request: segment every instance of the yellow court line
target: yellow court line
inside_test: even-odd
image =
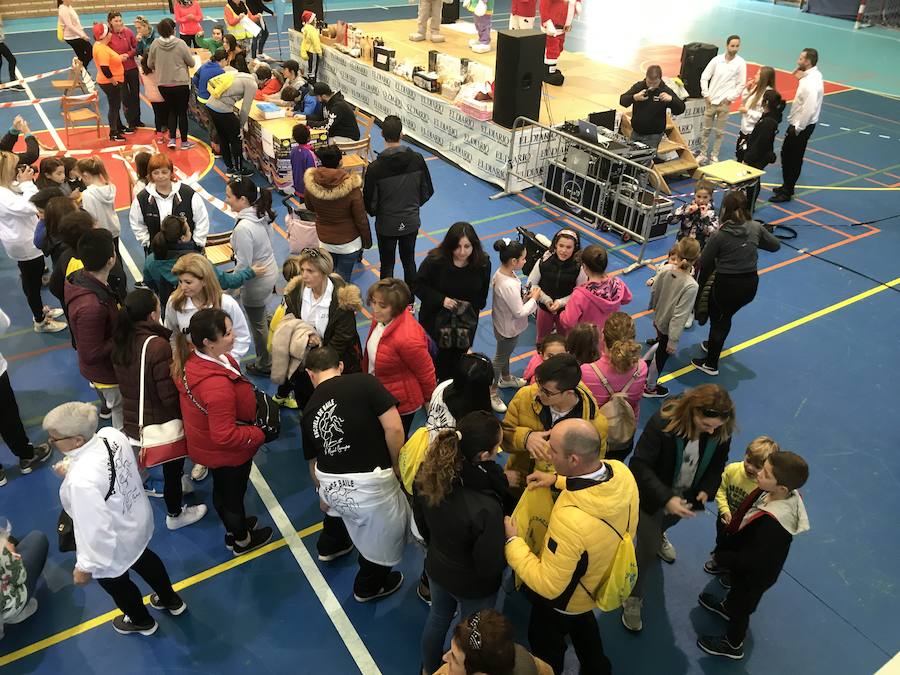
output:
[[[896,191],[900,190],[900,187],[893,187],[889,186],[883,187],[859,187],[837,186],[825,186],[805,185],[807,186],[796,185],[795,189],[814,190],[852,191]],[[767,187],[775,187],[781,185],[777,183],[761,183],[762,186]]]
[[[892,280],[817,311],[743,342],[722,352],[721,357],[728,356],[770,339],[805,324],[886,290],[900,284],[900,276]],[[672,380],[697,369],[695,365],[691,364],[664,376],[660,377],[658,381],[662,383]]]
[[[4,666],[84,633],[108,622],[123,613],[116,609],[55,634],[8,654],[0,656],[0,667]],[[275,550],[285,547],[287,543],[284,539],[280,539],[249,553],[232,559],[196,574],[174,584],[173,588],[178,591],[194,585],[251,561]],[[315,533],[322,529],[321,522],[298,531],[298,535],[302,538]],[[150,595],[143,597],[143,604],[148,605]]]

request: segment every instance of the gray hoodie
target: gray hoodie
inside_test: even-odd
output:
[[[195,65],[194,57],[187,45],[183,40],[174,36],[166,38],[158,38],[151,45],[147,57],[147,64],[156,73],[158,86],[167,86],[190,85],[190,79],[189,70]]]
[[[258,216],[253,205],[238,213],[236,224],[231,236],[231,243],[236,261],[235,272],[248,268],[255,264],[266,265],[266,273],[245,281],[242,291],[242,300],[245,306],[254,307],[265,306],[269,297],[273,292],[277,270],[277,266],[271,241],[271,227],[266,215]]]
[[[779,251],[781,245],[780,241],[766,229],[762,223],[750,220],[743,223],[725,222],[718,231],[710,236],[701,253],[700,262],[701,273],[704,277],[714,270],[719,274],[742,274],[757,271],[758,248],[771,252]]]
[[[112,183],[105,185],[89,185],[82,194],[82,208],[92,216],[100,226],[110,231],[114,237],[120,236],[121,226],[115,208],[116,186]]]
[[[259,88],[256,76],[249,73],[235,72],[235,79],[231,86],[218,98],[210,96],[206,104],[208,108],[216,112],[225,113],[231,112],[237,101],[243,100],[240,112],[240,122],[242,127],[246,124],[254,98]]]

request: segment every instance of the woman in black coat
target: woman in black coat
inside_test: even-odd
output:
[[[437,379],[441,381],[452,378],[456,362],[473,345],[480,313],[485,306],[490,285],[490,262],[472,225],[466,222],[458,222],[451,226],[439,246],[431,250],[419,268],[415,283],[415,293],[422,301],[419,313],[419,321],[437,345],[438,350],[434,359]]]
[[[773,89],[765,91],[762,98],[763,114],[746,140],[746,149],[743,156],[742,162],[759,170],[763,170],[777,159],[774,150],[775,141],[786,104],[779,93]],[[753,193],[748,200],[750,205],[750,213],[753,213],[760,186],[756,184]]]
[[[628,629],[636,632],[641,630],[641,609],[646,568],[656,555],[669,564],[675,562],[675,550],[664,532],[683,518],[693,517],[717,492],[728,456],[731,436],[735,427],[735,409],[728,393],[718,385],[706,384],[686,391],[679,397],[668,402],[647,422],[629,464],[637,484],[640,498],[640,515],[635,545],[638,568],[638,578],[631,595],[624,604],[623,622]]]

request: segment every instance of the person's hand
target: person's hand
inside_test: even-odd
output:
[[[92,579],[91,574],[75,568],[73,571],[73,580],[75,585],[79,586],[83,586],[88,584]]]
[[[796,136],[797,134],[795,127],[793,125],[789,125],[789,126],[786,131],[786,135],[789,136]]]
[[[530,299],[532,299],[536,301],[540,299],[541,291],[540,287],[535,286],[530,289],[529,295]]]
[[[33,167],[29,165],[19,168],[17,172],[17,182],[21,183],[33,180],[35,175],[35,171]]]
[[[538,471],[535,471],[527,476],[527,489],[532,490],[544,487],[548,488],[554,486],[557,478],[556,474]]]
[[[81,196],[81,192],[80,188],[75,188],[69,195],[70,199],[77,201]]]
[[[325,514],[327,514],[330,509],[329,505],[324,501],[320,499],[319,502],[319,506],[321,511]]]
[[[720,517],[722,521],[726,526],[729,525],[732,519],[732,514],[729,512],[724,512],[720,514]]]
[[[546,431],[544,432],[532,432],[528,437],[526,444],[526,449],[534,460],[550,461],[550,445],[548,441],[550,432]]]
[[[18,131],[22,132],[24,128],[28,128],[23,118],[18,114],[13,121],[12,127]]]
[[[68,463],[64,461],[60,461],[52,465],[52,470],[58,477],[63,478],[67,475]]]
[[[645,89],[633,95],[633,99],[636,101],[646,101],[648,97],[647,94],[647,90]]]
[[[10,553],[13,557],[17,559],[21,559],[21,557],[16,551],[15,545],[9,539],[5,543],[5,547]]]
[[[507,539],[518,536],[518,530],[517,526],[515,522],[509,515],[504,518],[504,526],[506,537]]]
[[[674,344],[670,342],[667,345],[666,349],[666,353],[670,355],[672,355],[676,353],[677,349],[677,343]]]
[[[311,334],[308,340],[308,345],[311,347],[321,346],[321,338],[316,334]]]
[[[713,105],[712,104],[711,98],[709,96],[705,96],[704,99],[705,103],[709,106]]]
[[[251,265],[251,268],[257,277],[263,276],[268,270],[267,266],[259,263]]]
[[[558,313],[562,309],[562,305],[559,300],[553,300],[548,307],[549,311],[554,313]]]
[[[655,279],[655,277],[650,277],[645,283],[645,285],[649,287],[653,286]]]
[[[566,33],[570,32],[572,29],[572,25],[565,25],[563,29]]]
[[[454,299],[446,296],[443,302],[443,306],[445,309],[452,310],[456,309],[458,302]]]
[[[708,501],[709,498],[707,493],[705,491],[701,491],[697,493],[696,500],[697,501],[705,505]]]
[[[242,12],[238,14],[237,18],[240,20],[246,17],[247,15],[244,13]]]
[[[665,102],[667,103],[672,101],[672,96],[666,92],[662,92],[659,97],[660,101]]]
[[[508,483],[511,487],[520,487],[522,479],[521,473],[517,471],[507,470],[503,472],[507,479]]]
[[[683,518],[692,518],[695,514],[686,500],[679,496],[673,496],[666,504],[664,508],[667,513]]]

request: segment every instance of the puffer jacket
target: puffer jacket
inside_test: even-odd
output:
[[[339,275],[333,273],[330,277],[334,288],[329,310],[328,324],[322,337],[322,343],[336,349],[344,365],[344,374],[360,372],[361,354],[361,347],[356,325],[356,313],[362,306],[360,290],[356,285],[346,283]],[[284,290],[284,299],[286,312],[300,318],[304,285],[300,276],[289,281]]]
[[[213,468],[239,466],[251,460],[265,440],[263,431],[252,424],[256,418],[256,398],[253,386],[247,379],[222,365],[206,359],[193,352],[185,364],[185,377],[194,399],[207,411],[202,412],[187,394],[182,379],[176,379],[175,384],[180,394],[180,404],[189,456],[192,461]],[[239,371],[238,362],[228,353],[227,358],[235,370]]]
[[[290,378],[297,368],[303,365],[309,344],[309,340],[315,333],[315,328],[309,323],[296,318],[292,315],[285,315],[279,323],[272,336],[271,350],[272,363],[270,377],[275,384],[282,384]]]
[[[366,209],[375,219],[375,231],[384,236],[399,237],[416,231],[420,226],[420,207],[432,197],[434,190],[427,165],[421,154],[406,146],[386,148],[366,170],[363,193]]]
[[[622,279],[618,277],[609,277],[598,282],[591,281],[576,287],[573,291],[564,309],[560,314],[560,322],[563,333],[567,333],[576,325],[581,322],[588,322],[596,325],[601,334],[606,320],[612,313],[619,311],[620,307],[630,303],[633,297],[630,290]]]
[[[506,558],[510,566],[533,593],[548,601],[553,608],[574,614],[590,611],[596,606],[593,595],[608,573],[613,562],[620,539],[618,534],[627,530],[632,538],[636,537],[639,509],[638,489],[634,477],[623,463],[613,460],[605,460],[609,475],[603,481],[598,481],[577,477],[560,477],[556,487],[564,488],[552,509],[542,551],[539,556],[533,554],[524,539],[517,537],[507,541],[505,548]]]
[[[362,180],[357,173],[351,174],[344,170],[321,167],[307,170],[304,175],[304,200],[306,207],[316,213],[316,228],[319,239],[323,244],[339,245],[348,243],[360,236],[362,243],[362,247],[367,249],[372,246],[371,233],[361,190]]]
[[[536,382],[519,390],[510,402],[502,424],[503,433],[502,450],[511,454],[506,469],[520,472],[524,477],[535,470],[551,472],[556,471],[550,463],[532,459],[526,449],[526,440],[530,432],[549,431],[553,426],[550,408],[542,404],[538,397],[539,386]],[[601,457],[605,457],[607,450],[607,420],[598,410],[597,402],[584,383],[580,382],[576,390],[581,400],[568,418],[577,416],[592,423],[601,437]]]
[[[434,366],[429,352],[425,331],[406,308],[387,325],[378,344],[373,374],[398,402],[398,410],[401,415],[413,412],[429,401],[436,385]],[[369,372],[369,353],[363,349],[362,372]],[[366,344],[374,329],[377,322],[373,321],[366,339]]]
[[[83,377],[91,382],[112,385],[117,383],[111,360],[112,344],[112,335],[119,313],[118,303],[115,294],[110,286],[101,282],[86,270],[81,269],[70,274],[66,279],[64,285],[64,300],[71,333],[76,344],[79,369]]]
[[[131,347],[133,358],[125,365],[112,364],[123,400],[124,422],[124,432],[130,439],[139,440],[139,404],[141,389],[141,350],[146,339],[155,336],[147,345],[144,389],[144,425],[162,424],[181,417],[178,391],[172,379],[170,370],[172,362],[171,331],[159,323],[148,321],[136,323],[134,340]]]

